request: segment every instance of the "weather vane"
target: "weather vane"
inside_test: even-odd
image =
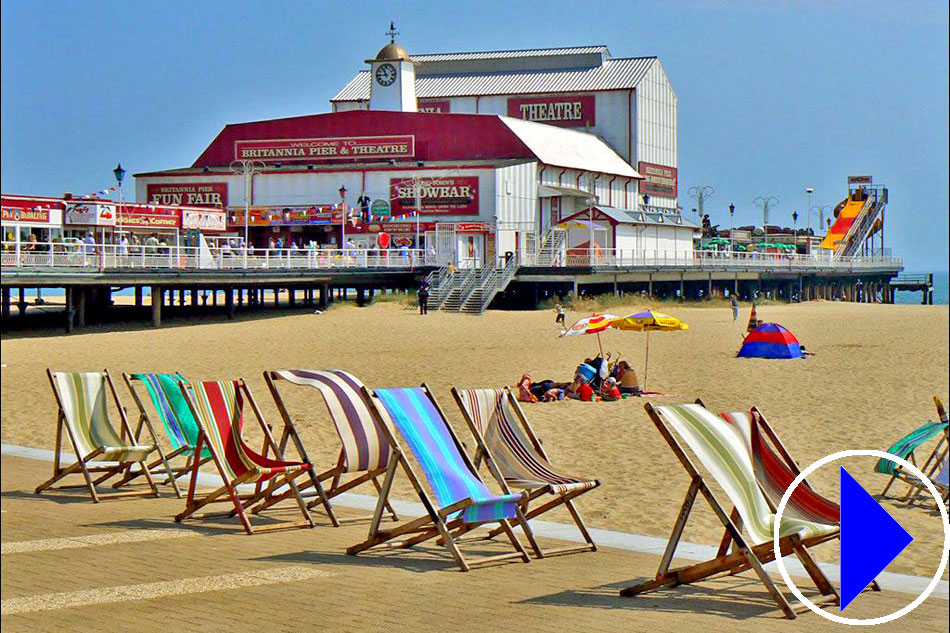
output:
[[[395,42],[395,36],[400,34],[399,32],[395,30],[394,22],[392,21],[391,20],[390,26],[390,30],[385,33],[390,36],[391,40],[391,44]]]

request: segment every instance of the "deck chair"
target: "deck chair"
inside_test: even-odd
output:
[[[125,412],[108,372],[53,372],[47,368],[47,375],[58,407],[53,476],[34,490],[38,495],[68,475],[83,474],[85,484],[56,486],[59,488],[88,488],[93,501],[98,503],[100,499],[137,496],[158,496],[158,490],[148,471],[145,460],[156,448],[157,443],[153,435],[151,443],[142,445],[131,443],[132,434]],[[148,489],[105,493],[98,492],[96,486],[135,467],[141,469],[147,481]],[[78,461],[64,467],[59,461],[64,429]],[[121,436],[110,423],[107,404],[110,394],[118,410],[122,426]],[[92,472],[99,475],[96,479],[92,479]],[[89,465],[93,463],[107,462],[94,466]]]
[[[247,534],[255,533],[246,511],[250,507],[269,498],[280,485],[288,485],[305,521],[257,527],[255,531],[266,531],[299,527],[313,527],[314,523],[295,483],[296,478],[306,473],[311,467],[310,463],[284,461],[270,430],[245,382],[241,380],[206,381],[189,384],[179,383],[180,390],[198,426],[198,435],[194,453],[200,454],[207,449],[223,484],[203,497],[196,497],[196,491],[201,462],[197,459],[193,460],[185,509],[175,517],[175,522],[180,522],[211,502],[230,502],[234,505],[229,515],[238,515]],[[242,437],[245,397],[264,435],[264,449],[261,454],[250,448]],[[242,496],[237,493],[240,484],[254,484],[254,493]],[[267,456],[270,451],[274,451],[275,459]]]
[[[380,389],[372,392],[363,386],[362,394],[386,440],[391,454],[374,516],[366,540],[347,549],[347,553],[353,555],[375,547],[406,548],[434,538],[440,539],[462,571],[468,571],[472,565],[519,558],[526,562],[531,561],[508,521],[515,520],[523,526],[525,522],[519,505],[525,498],[524,494],[493,495],[481,480],[427,386],[423,384],[421,388]],[[426,509],[426,515],[403,523],[390,529],[380,529],[380,523],[397,470],[401,466]],[[467,560],[453,534],[462,527],[498,523],[516,552]],[[434,494],[432,499],[408,459],[410,453],[420,465],[425,480]],[[407,443],[408,454],[404,450],[393,429],[384,422],[388,417]],[[400,537],[407,537],[404,541],[395,541]]]
[[[561,505],[567,509],[587,545],[544,550],[540,548],[528,522],[526,529],[526,536],[537,557],[585,551],[596,551],[596,546],[572,501],[576,497],[601,485],[597,479],[562,474],[550,463],[542,446],[514,396],[508,389],[473,389],[461,390],[453,387],[451,392],[478,446],[471,461],[476,469],[485,461],[504,493],[509,494],[512,487],[527,491],[527,496],[525,517],[527,521]],[[553,498],[532,508],[532,502],[549,493]],[[499,533],[498,528],[488,534],[493,537]]]
[[[142,432],[146,431],[153,436],[157,436],[153,417],[157,416],[172,448],[168,453],[159,443],[157,447],[158,456],[147,468],[153,475],[166,476],[161,483],[172,486],[177,497],[182,498],[182,493],[176,480],[191,470],[198,436],[198,427],[179,387],[179,382],[187,382],[180,373],[168,374],[142,373],[131,374],[123,373],[123,378],[139,411],[138,419],[134,429],[134,438],[138,441]],[[144,383],[152,408],[152,414],[135,388],[136,383]],[[144,473],[136,471],[127,473],[116,485],[130,481]],[[211,459],[209,450],[205,448],[199,458],[202,464]],[[171,462],[178,458],[184,458],[184,462],[176,467]]]
[[[946,459],[948,451],[948,415],[939,397],[933,397],[939,416],[939,422],[929,421],[899,440],[885,451],[911,462],[932,480]],[[899,480],[909,485],[909,490],[899,500],[907,501],[924,488],[923,483],[910,473],[905,472],[897,463],[886,459],[881,459],[876,463],[875,472],[890,476],[880,495],[885,498],[893,484]],[[916,451],[925,443],[939,434],[940,438],[930,454],[920,466],[917,462]]]
[[[312,463],[295,430],[295,426],[278,388],[278,382],[282,380],[294,385],[310,387],[320,393],[328,409],[341,443],[341,449],[335,466],[322,473],[310,472],[310,481],[300,485],[300,492],[313,488],[305,497],[316,496],[307,505],[311,509],[318,504],[323,505],[333,525],[368,520],[372,516],[337,518],[329,499],[371,481],[379,495],[381,486],[377,478],[384,474],[390,458],[390,447],[362,397],[361,390],[363,383],[350,373],[340,370],[285,370],[264,372],[264,377],[284,422],[285,429],[278,442],[281,451],[285,451],[289,441],[293,441],[302,460]],[[281,500],[284,496],[275,496],[253,510],[258,512]],[[386,507],[388,517],[395,521],[398,517],[387,500]],[[329,479],[330,486],[326,489],[322,483]]]
[[[647,402],[645,408],[655,425],[692,479],[655,578],[621,590],[620,596],[634,596],[667,587],[691,583],[722,574],[736,574],[751,568],[787,618],[794,620],[796,613],[762,566],[774,559],[772,528],[776,517],[757,483],[752,459],[742,434],[699,404],[653,406]],[[697,494],[702,494],[734,542],[733,551],[708,561],[671,569],[671,563]],[[838,537],[839,528],[783,515],[781,523],[779,546],[781,556],[795,553],[827,603],[840,603],[838,594],[808,552],[808,548]],[[673,430],[687,444],[709,474],[716,480],[736,509],[743,528],[727,514],[725,507],[708,487],[705,479],[674,435]]]

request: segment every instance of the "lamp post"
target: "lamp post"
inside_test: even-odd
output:
[[[119,162],[113,171],[117,185],[119,196],[119,209],[117,215],[117,226],[121,231],[122,219],[122,209],[124,201],[122,184],[126,171]]]
[[[767,227],[769,219],[769,210],[779,204],[779,199],[773,196],[758,196],[752,202],[761,209],[763,216],[763,233],[766,242],[767,240]]]
[[[735,207],[734,203],[730,203],[729,207],[730,219],[730,253],[734,251],[734,217]]]
[[[345,243],[346,237],[346,230],[345,230],[347,219],[347,212],[345,199],[347,192],[345,185],[341,185],[338,191],[341,199],[341,248],[345,261],[346,255],[346,247]]]
[[[819,221],[818,226],[818,230],[821,231],[824,226],[825,222],[824,223],[825,212],[831,207],[827,206],[821,206],[817,205],[810,208],[809,213],[809,222],[810,224],[810,219],[813,214],[817,214]]]
[[[247,268],[247,262],[249,243],[249,211],[252,194],[252,180],[254,174],[262,172],[265,167],[263,161],[251,160],[235,160],[230,165],[232,172],[236,174],[244,177],[245,190],[244,195],[245,208],[244,213],[244,236],[243,259],[243,268]]]
[[[808,204],[807,208],[810,209],[812,205],[812,195],[815,191],[814,188],[809,186],[805,190],[806,194],[808,194]],[[807,218],[806,216],[807,228],[810,228],[810,215],[809,213]]]
[[[688,195],[697,200],[697,208],[696,210],[700,223],[704,214],[704,202],[716,192],[713,187],[708,185],[692,186],[688,191]]]

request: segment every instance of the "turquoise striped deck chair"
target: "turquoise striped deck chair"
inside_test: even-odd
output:
[[[948,415],[940,399],[936,395],[933,399],[939,416],[939,422],[929,421],[899,440],[885,451],[911,462],[916,466],[929,478],[933,479],[941,465],[946,462],[948,451]],[[906,501],[925,488],[922,482],[911,473],[907,472],[896,462],[882,458],[876,463],[875,472],[888,475],[889,479],[881,494],[885,497],[893,484],[899,480],[908,484],[909,490],[899,499]],[[939,434],[940,438],[924,462],[918,466],[916,453],[925,443]]]
[[[363,386],[362,395],[390,447],[391,455],[367,539],[346,551],[352,555],[383,545],[389,548],[411,547],[437,537],[444,544],[461,570],[466,572],[473,565],[519,558],[526,563],[531,559],[513,532],[510,521],[515,521],[524,528],[525,521],[520,504],[525,500],[525,494],[494,494],[485,486],[428,387],[424,384],[419,388],[380,389],[372,392]],[[395,476],[401,465],[427,511],[426,515],[387,529],[379,529]],[[500,524],[515,552],[467,559],[461,552],[462,541],[454,534],[482,524],[489,525]],[[423,479],[419,478],[408,458],[410,453],[422,469]],[[396,429],[405,441],[405,450],[396,436]],[[422,482],[428,483],[431,495]],[[392,542],[401,536],[404,540]]]
[[[182,498],[182,492],[179,488],[176,479],[188,473],[192,466],[199,430],[179,387],[179,383],[189,384],[180,373],[123,373],[123,378],[139,411],[138,419],[134,431],[134,438],[138,439],[143,430],[148,430],[152,436],[156,436],[153,416],[158,418],[171,447],[170,453],[159,444],[158,457],[147,467],[152,474],[166,477],[162,483],[171,486],[178,497]],[[135,388],[136,383],[144,383],[152,408],[147,406]],[[119,485],[140,476],[142,472],[128,472]],[[206,447],[201,453],[199,466],[212,458]],[[184,463],[174,467],[171,461],[184,457]]]

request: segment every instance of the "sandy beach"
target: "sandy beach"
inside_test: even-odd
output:
[[[558,338],[553,312],[490,312],[480,317],[435,312],[424,318],[399,302],[383,302],[364,309],[339,303],[323,314],[246,314],[235,321],[175,322],[162,329],[103,327],[72,335],[9,335],[2,339],[2,442],[52,449],[55,409],[44,369],[92,370],[164,372],[178,370],[191,379],[246,377],[269,422],[279,420],[260,373],[264,370],[286,368],[340,368],[350,370],[371,387],[429,384],[463,440],[472,445],[448,388],[465,387],[513,385],[524,371],[539,379],[570,380],[575,365],[598,349],[595,337]],[[760,306],[758,318],[786,325],[815,356],[785,361],[734,358],[749,314],[746,304],[737,323],[725,307],[657,306],[690,323],[690,331],[652,334],[648,388],[669,394],[651,400],[666,403],[688,402],[700,396],[715,411],[760,407],[802,467],[836,450],[886,447],[936,413],[931,396],[948,397],[948,307],[814,303]],[[563,402],[524,407],[553,461],[565,470],[599,477],[603,488],[582,497],[578,507],[593,526],[667,537],[689,481],[643,410],[644,398],[631,398],[617,403]],[[942,539],[937,511],[885,501],[885,506],[916,539],[887,570],[929,576],[936,570]],[[289,387],[282,390],[317,466],[330,465],[336,460],[338,442],[323,404],[313,393]],[[644,334],[610,331],[603,335],[604,347],[628,359],[643,377]],[[698,504],[684,539],[713,545],[722,532],[709,508]],[[874,474],[872,457],[841,462],[868,490],[878,492],[885,478]],[[825,467],[814,475],[813,484],[827,496],[837,497],[837,467]],[[838,548],[828,545],[817,552],[824,560],[834,560]],[[647,306],[633,302],[610,310],[617,315]],[[410,499],[408,483],[401,477],[397,492]],[[134,404],[119,380],[120,395],[127,408]],[[574,311],[567,321],[584,315]]]

